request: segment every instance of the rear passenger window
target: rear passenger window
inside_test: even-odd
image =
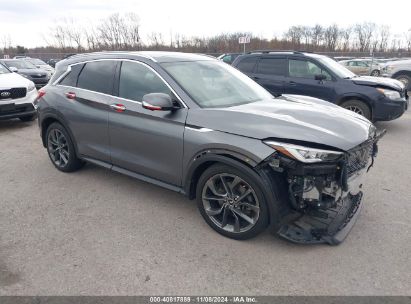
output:
[[[97,92],[108,94],[112,94],[113,81],[114,73],[115,75],[116,62],[112,61],[95,61],[93,62],[88,62],[82,70],[78,79],[77,87]]]
[[[121,67],[119,87],[119,97],[137,101],[142,101],[144,95],[151,93],[163,93],[171,95],[171,91],[162,79],[155,74],[151,69],[142,64],[124,61]]]
[[[269,75],[273,75],[286,76],[287,66],[287,62],[285,58],[262,58],[258,64],[257,73]]]
[[[237,69],[245,73],[252,73],[256,64],[258,58],[256,57],[251,57],[241,60],[237,65]]]
[[[77,87],[77,82],[78,76],[82,69],[84,65],[85,64],[78,64],[71,66],[71,71],[61,80],[59,84],[67,86]]]

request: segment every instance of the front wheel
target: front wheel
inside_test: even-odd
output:
[[[340,106],[346,109],[354,112],[363,116],[369,120],[371,120],[371,111],[367,104],[366,105],[363,101],[357,100],[349,100],[344,102],[340,105]]]
[[[247,239],[255,236],[264,230],[268,223],[268,211],[266,202],[260,186],[260,182],[253,176],[248,173],[226,165],[213,165],[203,173],[198,182],[196,194],[198,207],[202,216],[205,220],[214,230],[223,235],[235,239]]]
[[[380,71],[378,70],[373,70],[370,75],[376,77],[380,76]]]

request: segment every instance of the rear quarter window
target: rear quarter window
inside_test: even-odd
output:
[[[252,73],[257,62],[258,57],[249,57],[241,60],[236,66],[236,68],[245,73]]]
[[[59,84],[62,85],[76,87],[77,85],[78,76],[84,66],[84,64],[78,64],[71,66],[71,69],[69,73],[61,80]]]
[[[108,60],[98,61],[90,62],[86,63],[80,74],[78,78],[77,87],[79,88],[86,89],[91,91],[103,93],[108,94],[112,94],[113,85],[113,81],[117,62]]]

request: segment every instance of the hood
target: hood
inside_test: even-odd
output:
[[[189,111],[187,123],[192,125],[262,140],[270,138],[289,140],[296,140],[310,142],[329,146],[346,151],[360,144],[369,139],[370,133],[375,128],[370,121],[357,114],[321,100],[299,96],[286,95],[273,99],[267,100],[226,108],[193,109]]]
[[[5,74],[0,74],[0,90],[5,89],[9,89],[19,87],[26,87],[26,88],[32,83],[31,81],[16,73],[7,73]]]
[[[388,78],[379,77],[365,76],[360,76],[362,77],[357,77],[350,79],[352,82],[358,85],[364,85],[368,86],[381,87],[398,91],[402,91],[404,89],[404,85],[399,81],[394,79]]]

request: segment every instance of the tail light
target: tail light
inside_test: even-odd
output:
[[[38,94],[36,99],[37,101],[41,98],[46,94],[46,91],[44,89],[40,89],[39,91],[38,89]]]

